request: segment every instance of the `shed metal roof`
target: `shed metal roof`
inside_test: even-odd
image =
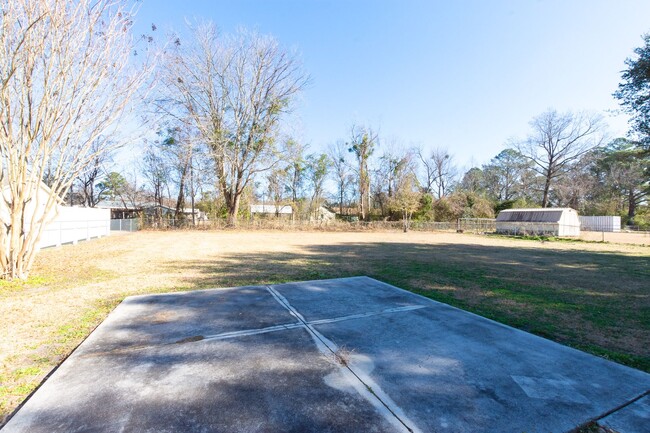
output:
[[[568,208],[541,208],[537,209],[510,209],[501,211],[497,217],[496,222],[546,222],[551,223],[558,222],[561,220],[563,213],[568,212],[568,213],[575,212],[575,210]]]

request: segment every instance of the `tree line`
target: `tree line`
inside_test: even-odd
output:
[[[3,278],[26,278],[33,261],[41,231],[60,201],[92,207],[106,199],[135,204],[147,201],[174,208],[179,219],[188,206],[198,208],[233,225],[248,214],[248,204],[263,202],[292,207],[296,218],[314,218],[323,204],[348,219],[404,220],[405,230],[412,219],[444,221],[462,217],[491,217],[500,209],[517,206],[571,206],[584,213],[622,214],[629,224],[647,225],[650,134],[650,35],[627,63],[615,96],[632,119],[629,137],[607,140],[601,117],[587,113],[561,113],[551,109],[531,119],[529,135],[511,142],[487,164],[461,172],[454,162],[454,154],[444,147],[411,147],[381,136],[379,125],[353,125],[324,151],[314,151],[286,132],[298,95],[311,82],[296,53],[281,46],[275,38],[242,29],[233,34],[220,34],[212,23],[191,24],[186,36],[171,35],[160,48],[153,35],[132,36],[134,12],[126,2],[111,0],[64,2],[56,0],[0,0],[0,155],[2,159],[2,221],[0,257]],[[143,156],[132,172],[121,172],[110,159],[114,151],[130,141],[119,132],[138,109],[148,120],[139,129],[156,131],[156,137],[138,141]]]
[[[85,198],[89,195],[87,177],[79,177],[76,201],[96,204],[101,196],[133,205],[149,201],[176,208],[176,219],[188,218],[181,211],[189,205],[208,214],[212,218],[250,218],[250,204],[269,204],[279,211],[284,205],[292,208],[292,218],[317,220],[319,207],[324,206],[347,220],[402,220],[407,227],[410,220],[433,221],[454,221],[459,218],[493,218],[502,209],[530,207],[571,207],[586,215],[621,215],[626,224],[646,227],[650,223],[647,200],[650,190],[650,162],[643,144],[629,138],[607,139],[601,116],[585,113],[560,113],[549,110],[531,120],[529,136],[512,140],[507,147],[485,164],[463,171],[456,165],[454,156],[447,148],[404,147],[395,140],[385,140],[371,126],[353,125],[346,136],[333,143],[323,152],[310,152],[309,147],[286,136],[280,146],[282,152],[267,168],[251,175],[241,192],[236,217],[229,212],[229,203],[215,186],[214,161],[207,146],[200,146],[188,136],[181,138],[181,129],[169,129],[161,133],[160,138],[148,146],[139,173],[142,180],[138,189],[135,174],[127,181],[125,176],[113,171],[95,183],[95,199]]]

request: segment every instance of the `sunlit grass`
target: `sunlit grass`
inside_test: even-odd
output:
[[[11,323],[31,326],[0,366],[0,418],[6,415],[39,384],[43,377],[77,346],[110,312],[124,297],[136,294],[181,291],[366,275],[489,318],[630,366],[650,372],[650,356],[647,345],[650,328],[650,294],[647,287],[650,280],[650,248],[575,242],[547,242],[450,234],[263,232],[187,232],[143,233],[44,251],[37,259],[35,271],[26,282],[0,282],[1,312],[6,316],[0,327]],[[60,308],[66,312],[45,321],[26,322]]]

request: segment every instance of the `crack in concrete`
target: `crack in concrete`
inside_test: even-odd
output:
[[[342,372],[348,372],[347,379],[356,391],[369,401],[385,418],[388,422],[401,430],[405,430],[411,433],[419,433],[420,431],[413,422],[409,420],[403,411],[381,388],[362,368],[353,368],[354,362],[342,363],[339,358],[339,347],[313,327],[314,322],[309,322],[279,293],[270,286],[265,286],[270,294],[295,317],[300,321],[311,336],[319,350],[324,354],[334,358],[335,362],[339,365]],[[417,308],[412,306],[389,309],[400,311],[409,311]],[[368,317],[363,315],[353,315],[355,316]],[[381,312],[370,315],[383,314]]]

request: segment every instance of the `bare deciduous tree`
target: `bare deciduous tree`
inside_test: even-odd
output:
[[[423,191],[426,193],[433,193],[435,188],[437,195],[438,200],[447,195],[449,188],[457,173],[456,168],[453,163],[453,158],[446,149],[436,148],[430,152],[429,156],[425,158],[423,149],[417,149],[418,157],[422,163],[425,174],[423,185]]]
[[[170,173],[169,180],[175,184],[177,195],[175,207],[174,219],[177,223],[185,220],[186,197],[190,197],[192,212],[192,223],[195,224],[194,209],[194,202],[196,178],[194,174],[195,162],[200,149],[193,134],[191,128],[181,122],[176,122],[164,130],[158,133],[162,138],[155,143],[164,162],[170,169]]]
[[[351,175],[349,165],[346,157],[348,153],[345,143],[342,141],[338,141],[328,149],[328,154],[330,158],[333,169],[332,173],[335,181],[336,181],[339,205],[339,214],[343,215],[343,206],[345,202],[346,193],[351,183]]]
[[[273,169],[266,175],[267,184],[268,200],[274,205],[275,211],[275,216],[279,217],[285,198],[284,194],[285,190],[285,186],[284,182],[286,174],[286,171],[279,169]]]
[[[91,162],[77,177],[76,182],[80,188],[79,193],[82,205],[88,207],[94,207],[102,200],[102,195],[106,190],[106,182],[100,182],[103,176],[108,175],[105,165],[111,158],[110,152],[99,152],[99,146],[103,144],[103,140],[94,141],[91,151],[97,155]]]
[[[288,112],[293,98],[304,87],[308,80],[295,56],[281,48],[275,39],[242,30],[232,37],[220,37],[212,24],[199,25],[193,32],[194,36],[191,44],[186,45],[179,40],[169,53],[163,77],[167,93],[189,117],[210,149],[215,165],[218,185],[226,204],[229,224],[236,224],[240,201],[243,193],[255,174],[273,168],[280,159],[276,144],[281,116]]]
[[[292,210],[291,219],[295,220],[296,216],[299,212],[301,204],[305,178],[305,166],[304,153],[307,146],[289,138],[285,146],[285,154],[282,160],[286,165],[283,171],[284,177],[284,188],[290,195],[290,199]]]
[[[349,144],[349,151],[353,153],[357,160],[357,170],[359,200],[360,218],[365,221],[369,215],[370,174],[368,168],[368,161],[378,143],[378,134],[369,127],[353,126],[351,129],[351,140]]]
[[[55,211],[59,198],[64,196],[81,171],[111,145],[106,139],[93,151],[92,143],[110,135],[105,133],[124,112],[136,91],[141,88],[148,71],[146,58],[137,70],[130,68],[135,43],[130,33],[132,13],[118,0],[79,0],[74,2],[50,0],[0,0],[0,139],[0,155],[2,159],[2,229],[0,233],[0,262],[3,278],[26,278],[35,256],[42,228]],[[47,171],[49,188],[43,189],[41,183]]]
[[[389,201],[391,209],[401,214],[402,218],[404,232],[408,232],[411,222],[413,214],[419,209],[422,196],[421,189],[418,184],[415,174],[412,170],[404,170],[400,176],[395,179],[395,189],[394,194]]]
[[[141,165],[141,170],[143,174],[148,181],[150,189],[153,194],[153,198],[157,208],[155,216],[159,221],[162,217],[162,209],[166,196],[165,192],[167,189],[167,196],[169,196],[169,184],[172,170],[167,161],[163,156],[157,146],[150,145],[144,153]]]
[[[419,159],[422,164],[422,168],[424,176],[420,182],[422,186],[423,193],[428,194],[433,194],[434,181],[435,177],[434,165],[429,157],[425,156],[426,152],[422,147],[416,148],[416,153]]]
[[[309,205],[309,212],[311,217],[318,212],[318,208],[322,205],[324,188],[324,183],[331,166],[331,162],[326,154],[322,154],[318,155],[314,154],[308,156],[306,160],[306,166],[307,178],[311,192],[311,199]]]
[[[543,194],[541,203],[542,207],[549,207],[549,194],[554,181],[565,174],[570,165],[590,150],[602,144],[604,139],[602,119],[599,115],[584,113],[575,114],[571,112],[559,113],[555,110],[551,109],[532,119],[530,123],[532,130],[527,139],[517,144],[517,151],[533,163],[533,169],[544,178]]]
[[[373,186],[374,191],[373,196],[375,204],[379,206],[382,216],[387,216],[387,211],[395,211],[391,204],[399,189],[400,184],[406,175],[415,174],[416,169],[415,164],[415,160],[410,150],[403,149],[393,141],[388,142],[385,146],[386,148],[381,157],[379,157],[377,169],[375,173],[376,180]]]

